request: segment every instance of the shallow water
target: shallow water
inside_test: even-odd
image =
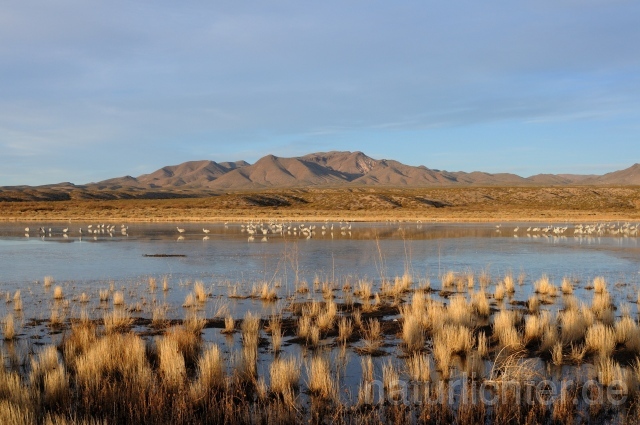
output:
[[[49,311],[41,307],[52,302],[51,289],[42,286],[44,276],[52,276],[63,289],[68,300],[84,292],[90,296],[90,305],[96,305],[99,290],[111,287],[125,291],[125,303],[165,302],[174,308],[174,316],[183,317],[180,308],[194,281],[200,280],[219,302],[211,303],[210,314],[222,303],[229,305],[232,314],[238,318],[247,310],[264,310],[263,302],[244,299],[227,300],[227,295],[234,290],[240,296],[249,295],[253,286],[265,281],[276,287],[281,298],[292,293],[296,278],[307,281],[311,287],[314,281],[334,281],[339,289],[345,280],[368,279],[379,285],[382,276],[393,278],[408,271],[417,283],[429,279],[432,288],[439,289],[442,275],[448,271],[481,273],[488,272],[496,282],[510,272],[516,277],[524,273],[524,284],[516,291],[515,299],[525,301],[531,293],[533,282],[545,274],[558,286],[565,275],[576,279],[575,296],[586,299],[584,289],[596,276],[605,276],[615,300],[636,300],[640,276],[640,244],[637,236],[568,236],[549,236],[524,230],[530,223],[496,229],[495,225],[471,225],[396,223],[352,224],[350,229],[340,230],[346,224],[326,224],[327,230],[322,230],[323,223],[315,223],[316,228],[311,238],[288,232],[250,237],[239,224],[128,224],[127,232],[121,232],[119,224],[114,232],[102,230],[95,234],[87,235],[87,223],[72,223],[66,237],[60,224],[44,223],[38,226],[20,223],[2,223],[0,227],[0,291],[11,294],[20,289],[25,300],[23,314],[30,318],[48,317]],[[148,287],[149,276],[157,279],[158,289],[150,291]],[[164,276],[168,278],[170,290],[163,292],[160,284]],[[2,305],[0,311],[11,309],[11,305]],[[28,225],[31,229],[27,237],[23,229]],[[184,234],[177,231],[177,226],[185,229]],[[44,227],[45,233],[38,232],[38,227]],[[203,227],[211,231],[205,236]]]
[[[193,310],[182,307],[186,297],[194,288],[194,282],[201,281],[210,295],[209,300],[195,309],[198,315],[209,319],[229,314],[241,319],[248,310],[264,317],[284,311],[291,303],[323,298],[323,286],[330,286],[337,303],[346,303],[359,279],[372,281],[374,293],[380,290],[382,279],[411,274],[414,287],[442,288],[442,276],[450,270],[459,274],[474,273],[476,290],[481,273],[492,279],[486,290],[491,295],[497,284],[509,273],[518,281],[515,293],[502,302],[490,301],[493,309],[509,303],[516,309],[533,293],[534,282],[546,274],[557,287],[565,276],[572,279],[575,298],[588,304],[594,293],[588,288],[596,275],[605,277],[615,305],[630,304],[635,314],[640,280],[640,244],[636,235],[622,235],[609,232],[587,236],[573,234],[573,225],[561,235],[525,231],[527,227],[542,226],[533,222],[498,227],[494,225],[396,223],[358,224],[338,224],[306,223],[304,227],[317,226],[310,236],[300,234],[300,223],[293,224],[296,230],[250,236],[240,224],[193,223],[127,224],[124,232],[119,224],[112,232],[102,229],[88,233],[90,223],[73,223],[65,235],[59,223],[1,223],[0,228],[0,301],[0,316],[15,313],[18,330],[18,343],[2,343],[9,362],[33,351],[35,346],[59,342],[63,332],[48,327],[46,321],[54,310],[62,311],[66,319],[79,317],[82,312],[97,320],[112,309],[112,302],[100,303],[100,290],[122,291],[133,316],[149,319],[155,306],[167,305],[169,319],[182,319]],[[346,350],[329,338],[321,342],[340,376],[342,388],[355,394],[361,376],[360,357],[353,349],[360,341]],[[230,359],[241,347],[241,335],[224,336],[215,327],[202,332],[204,341],[218,344]],[[284,355],[308,359],[309,349],[286,336],[283,340]],[[258,362],[258,375],[267,377],[272,355],[268,347],[261,347]],[[254,295],[264,281],[277,292],[278,302],[264,302]],[[400,341],[397,335],[385,334],[382,351],[396,354]],[[375,359],[375,376],[380,377],[382,365],[390,361],[401,367],[402,359],[392,355]],[[13,295],[19,290],[23,301],[22,311],[14,311]],[[307,281],[309,293],[295,293],[295,281]],[[554,311],[563,308],[563,297],[558,296],[554,303],[542,307]],[[54,286],[62,287],[64,298],[56,301],[53,297]],[[56,281],[47,288],[43,283],[45,275]],[[79,303],[79,296],[84,293],[89,297],[88,303]],[[150,287],[149,278],[156,278],[155,290]],[[345,283],[351,283],[351,290],[342,290]],[[168,281],[169,289],[163,290],[162,281]],[[469,295],[466,283],[460,292]],[[447,301],[436,292],[431,296]]]

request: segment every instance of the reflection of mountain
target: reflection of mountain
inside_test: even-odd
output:
[[[166,166],[154,172],[136,177],[127,176],[79,186],[68,183],[35,187],[22,186],[0,188],[0,200],[43,200],[188,197],[224,191],[245,190],[257,190],[267,188],[336,187],[364,187],[373,186],[396,187],[497,186],[624,185],[640,185],[640,163],[627,169],[602,175],[541,174],[525,178],[514,174],[502,173],[495,174],[480,172],[451,172],[428,168],[424,166],[409,166],[393,160],[376,160],[360,152],[335,152],[316,153],[294,158],[284,158],[268,155],[253,164],[242,161],[217,163],[213,161],[192,161],[173,166]]]

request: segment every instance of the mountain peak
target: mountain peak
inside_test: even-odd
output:
[[[391,159],[374,159],[360,151],[329,151],[312,153],[298,157],[279,157],[273,154],[265,155],[253,164],[242,161],[216,163],[210,160],[190,161],[181,164],[163,167],[149,174],[142,175],[136,178],[129,176],[107,180],[94,184],[103,188],[132,187],[151,189],[181,188],[219,190],[300,187],[358,185],[362,186],[419,187],[462,185],[500,185],[504,186],[593,184],[610,185],[640,185],[640,164],[636,163],[629,168],[600,176],[588,175],[538,175],[525,178],[509,173],[451,172],[419,166],[410,166]]]

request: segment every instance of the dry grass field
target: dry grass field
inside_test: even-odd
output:
[[[286,189],[218,194],[190,194],[188,198],[156,199],[137,199],[34,201],[0,202],[0,220],[91,220],[112,221],[116,220],[139,221],[238,221],[253,218],[263,219],[379,221],[392,220],[454,221],[464,222],[493,221],[569,221],[636,220],[640,218],[640,186],[604,187],[578,186],[574,187],[483,187],[402,189],[382,188]]]

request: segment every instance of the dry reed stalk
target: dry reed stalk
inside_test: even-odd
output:
[[[485,292],[482,290],[477,292],[472,295],[472,300],[471,304],[477,315],[481,317],[489,317],[490,313],[490,306]]]
[[[99,298],[100,302],[108,302],[110,297],[110,294],[109,290],[99,290]]]
[[[615,332],[612,328],[601,323],[595,323],[587,329],[585,337],[585,345],[588,351],[590,351],[598,353],[600,357],[609,357],[614,351],[616,344],[616,339]]]
[[[156,290],[157,286],[157,282],[155,277],[149,277],[148,279],[148,283],[150,292],[154,292]]]
[[[329,362],[326,358],[318,356],[314,356],[308,365],[307,370],[308,381],[307,384],[309,391],[313,396],[326,400],[332,400],[337,398],[337,387],[333,379]]]
[[[599,276],[594,278],[593,282],[594,292],[597,294],[602,294],[606,292],[607,292],[607,286],[605,278],[601,276]]]
[[[193,292],[195,296],[196,301],[199,303],[204,303],[207,301],[208,295],[206,291],[205,290],[203,282],[199,281],[194,282],[194,290]]]
[[[157,343],[157,347],[159,363],[159,372],[162,379],[162,383],[169,391],[174,392],[180,390],[185,385],[186,379],[186,371],[185,360],[179,348],[178,343],[174,338],[163,337]]]
[[[44,279],[44,287],[50,287],[55,281],[53,277],[51,276],[45,276]]]
[[[288,358],[276,358],[271,364],[269,370],[271,389],[274,393],[284,396],[298,389],[299,385],[300,369],[299,361],[293,357]]]
[[[15,327],[13,314],[7,314],[4,319],[2,325],[3,335],[3,339],[7,341],[13,340],[16,336],[16,332]]]
[[[212,395],[220,392],[226,387],[225,374],[225,363],[220,350],[218,346],[214,344],[207,348],[198,360],[196,380],[192,384],[190,388],[191,398],[195,400],[206,400]]]
[[[563,277],[561,287],[562,294],[569,295],[573,293],[573,286],[569,277]]]
[[[341,343],[345,344],[351,335],[353,331],[353,324],[351,320],[343,316],[338,323],[338,339]]]
[[[126,310],[117,309],[112,311],[111,313],[105,313],[103,316],[103,322],[106,334],[117,332],[123,332],[128,330],[133,323],[133,319]]]
[[[402,337],[405,347],[408,352],[413,352],[421,350],[424,346],[425,342],[425,337],[423,328],[419,317],[412,315],[404,318],[402,330]]]
[[[116,306],[120,306],[124,305],[124,293],[120,291],[116,291],[113,295],[113,305]]]
[[[442,288],[444,289],[451,288],[454,284],[456,279],[456,275],[455,272],[451,271],[447,271],[441,278]]]
[[[225,319],[225,326],[223,330],[220,332],[227,334],[231,334],[235,332],[235,322],[232,316],[228,315]]]
[[[504,282],[505,289],[508,294],[513,294],[515,291],[515,282],[512,274],[508,273],[504,278],[503,282]]]
[[[410,378],[411,379],[416,382],[426,382],[430,381],[431,377],[431,366],[429,356],[425,354],[415,353],[406,359],[407,372]]]
[[[62,300],[64,297],[63,291],[61,286],[56,286],[54,289],[54,291],[53,296],[55,300]]]

